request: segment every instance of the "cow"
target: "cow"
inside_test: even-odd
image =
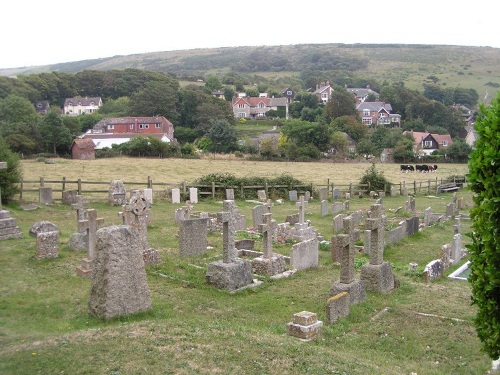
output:
[[[403,172],[407,173],[411,171],[414,171],[415,170],[413,166],[411,165],[400,165],[400,170]]]
[[[429,166],[427,165],[416,165],[416,171],[418,171],[424,173],[428,173],[429,171]]]
[[[429,172],[436,172],[436,171],[438,167],[437,165],[432,165],[434,166],[428,165]]]

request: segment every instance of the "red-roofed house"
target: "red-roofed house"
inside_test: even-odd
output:
[[[372,125],[387,125],[391,124],[399,128],[401,120],[401,115],[397,114],[392,114],[392,108],[391,104],[383,102],[362,102],[356,107],[362,119],[362,123],[369,126]]]
[[[453,142],[449,134],[441,135],[437,134],[433,134],[426,132],[405,131],[403,134],[411,134],[415,142],[414,149],[416,154],[424,155],[422,154],[428,155],[432,154],[433,151],[438,150],[446,150]]]
[[[232,106],[234,115],[236,118],[257,119],[262,119],[266,118],[266,114],[270,109],[276,110],[280,107],[288,107],[287,98],[277,98],[255,97],[234,97],[232,100]]]
[[[103,103],[101,97],[75,97],[66,99],[63,108],[63,114],[70,116],[77,116],[83,114],[90,114],[96,111]]]

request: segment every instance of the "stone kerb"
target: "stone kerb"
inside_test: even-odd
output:
[[[131,227],[124,225],[101,228],[96,232],[96,255],[94,261],[94,268],[88,306],[90,315],[106,319],[122,316],[126,316],[145,311],[151,310],[151,301],[143,257],[142,247]]]

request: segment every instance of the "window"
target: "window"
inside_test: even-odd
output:
[[[369,116],[370,115],[370,111],[368,109],[364,109],[363,112],[363,116]]]
[[[447,146],[448,144],[446,140],[443,140],[442,142],[442,146]]]
[[[321,97],[323,100],[327,100],[328,98],[328,94],[327,93],[323,93],[322,92]]]
[[[372,118],[363,118],[362,121],[363,124],[368,125],[372,125]]]
[[[238,108],[245,108],[245,104],[238,104]]]
[[[432,147],[432,141],[424,141],[424,147]]]
[[[139,129],[149,129],[149,124],[139,124]]]
[[[380,112],[380,118],[384,118],[386,114],[382,112],[381,114]]]
[[[156,122],[155,127],[156,129],[160,129],[161,128],[161,124],[157,123]]]
[[[264,108],[265,107],[264,103],[259,103],[258,107],[260,108]]]
[[[288,90],[286,93],[287,96],[292,96],[293,94],[291,90]]]
[[[110,130],[114,129],[114,125],[109,125],[107,126],[108,130]]]
[[[244,112],[239,112],[238,114],[238,118],[246,118],[246,113]]]
[[[129,129],[134,129],[134,124],[129,124]]]

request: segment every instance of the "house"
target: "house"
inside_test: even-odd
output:
[[[282,96],[287,99],[287,103],[289,104],[292,102],[293,102],[295,95],[295,91],[289,87],[282,91]]]
[[[91,129],[80,137],[93,139],[97,150],[107,147],[111,147],[114,144],[119,144],[127,142],[131,139],[138,136],[153,136],[159,138],[161,141],[170,143],[174,141],[174,131],[173,124],[163,116],[157,116],[153,117],[134,117],[106,118],[101,120]]]
[[[47,114],[50,110],[50,104],[48,100],[43,100],[35,103],[35,109],[38,114],[42,115],[42,116]]]
[[[311,88],[306,91],[314,93],[317,96],[319,101],[325,104],[329,101],[332,95],[333,89],[330,85],[329,81],[324,81],[317,85],[316,86],[316,90]]]
[[[476,130],[474,129],[474,125],[468,125],[464,127],[464,131],[465,135],[466,136],[462,137],[469,146],[473,147],[475,143],[478,138],[478,134]],[[460,131],[459,136],[463,133],[461,132]]]
[[[63,110],[63,114],[70,116],[77,116],[83,114],[90,114],[96,112],[103,103],[100,97],[76,97],[72,98],[66,98],[64,103]]]
[[[473,125],[475,121],[475,117],[473,111],[466,106],[464,105],[458,104],[454,104],[453,107],[456,110],[461,114],[462,118],[467,126],[469,126]]]
[[[415,142],[414,149],[415,154],[420,155],[429,155],[436,150],[444,151],[453,143],[450,134],[441,135],[437,134],[432,134],[428,132],[423,132],[405,131],[403,135],[407,134],[411,134]]]
[[[76,138],[72,143],[71,148],[72,159],[85,160],[91,160],[95,159],[95,145],[92,139],[84,139]]]
[[[217,90],[212,92],[212,96],[225,100],[225,96],[224,92],[220,90]]]
[[[380,94],[372,90],[371,89],[369,85],[365,88],[351,88],[345,87],[346,90],[354,95],[356,99],[356,105],[358,105],[363,102],[365,102],[369,95],[372,94],[378,99],[380,95]]]
[[[370,126],[371,125],[391,125],[399,127],[401,122],[401,115],[397,114],[392,114],[392,107],[389,103],[381,102],[362,102],[356,107],[360,115],[363,124]]]
[[[232,98],[232,105],[234,116],[239,119],[241,118],[250,119],[263,119],[267,117],[266,114],[269,110],[276,110],[280,107],[285,107],[288,113],[288,103],[286,98],[277,98],[255,97],[238,97],[240,96]]]

